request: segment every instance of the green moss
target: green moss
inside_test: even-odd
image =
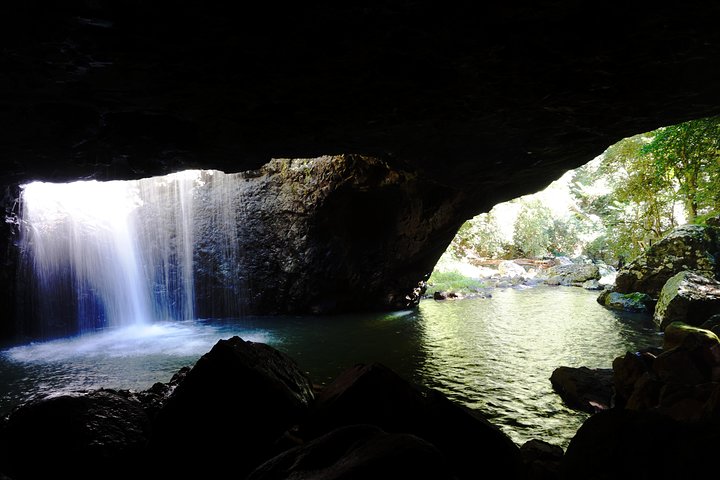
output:
[[[452,292],[460,294],[477,292],[481,289],[486,287],[485,283],[479,280],[467,277],[455,271],[434,271],[431,275],[427,282],[427,287],[426,294],[431,296],[436,292]]]

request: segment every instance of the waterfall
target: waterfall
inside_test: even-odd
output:
[[[240,220],[241,177],[210,170],[191,170],[164,176],[131,181],[81,181],[63,184],[35,182],[23,186],[21,190],[21,251],[24,258],[22,276],[24,312],[38,324],[34,330],[42,336],[53,336],[87,332],[103,328],[148,324],[155,321],[192,319],[196,316],[198,295],[204,296],[203,301],[219,303],[203,309],[229,316],[239,314],[238,299],[242,287],[237,283],[240,254],[238,227]]]

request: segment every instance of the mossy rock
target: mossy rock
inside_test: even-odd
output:
[[[716,344],[720,344],[720,339],[716,334],[709,330],[702,328],[692,326],[682,322],[677,321],[669,324],[664,331],[664,340],[663,349],[667,351],[680,345],[687,341],[688,337],[692,337],[693,343],[698,344],[711,346]]]

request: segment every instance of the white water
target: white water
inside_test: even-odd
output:
[[[26,260],[26,310],[33,310],[29,316],[44,324],[39,330],[45,333],[82,333],[100,328],[146,325],[159,320],[188,320],[196,317],[196,257],[198,248],[214,258],[219,269],[229,265],[237,265],[238,250],[237,233],[240,177],[215,171],[190,170],[165,176],[132,181],[84,181],[62,184],[35,182],[24,186],[21,193],[23,230],[21,248]],[[59,328],[70,316],[76,324]],[[223,304],[218,310],[228,309],[235,313],[231,307]],[[225,272],[224,279],[233,277],[231,273]],[[235,294],[238,286],[230,285]]]

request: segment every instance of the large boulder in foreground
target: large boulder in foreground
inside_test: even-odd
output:
[[[457,476],[462,479],[477,478],[479,466],[485,471],[499,471],[511,478],[519,475],[523,468],[519,449],[510,438],[475,411],[451,401],[439,391],[425,390],[408,382],[382,364],[360,364],[346,370],[317,395],[316,408],[311,418],[301,430],[308,438],[317,437],[339,427],[356,424],[373,424],[390,433],[408,433],[419,437],[431,443],[443,453],[453,466]]]
[[[373,425],[351,425],[336,429],[306,444],[290,449],[267,461],[248,476],[246,480],[270,480],[293,479],[316,480],[354,480],[378,478],[398,479],[405,478],[444,480],[457,480],[447,460],[433,445],[414,435],[399,433],[388,433]]]
[[[661,291],[655,308],[653,318],[660,330],[664,330],[671,323],[677,321],[696,326],[701,325],[713,315],[720,313],[720,282],[713,278],[707,277],[691,271],[683,271],[674,275],[666,282]]]
[[[293,360],[281,352],[265,344],[246,341],[237,336],[218,341],[211,350],[200,358],[176,388],[158,414],[149,446],[155,466],[167,475],[195,472],[210,476],[224,472],[229,468],[237,475],[242,476],[273,455],[276,441],[292,426],[301,420],[307,412],[314,398],[310,381]]]
[[[142,402],[128,391],[99,390],[86,393],[72,393],[56,395],[26,403],[12,412],[0,431],[0,469],[12,479],[66,478],[83,479],[110,478],[135,478],[142,469],[146,461],[144,454],[151,423]]]
[[[666,236],[650,247],[647,251],[628,264],[618,272],[615,282],[615,290],[621,293],[641,292],[657,298],[666,282],[673,276],[681,271],[692,270],[709,277],[714,277],[718,271],[718,264],[717,260],[720,249],[719,239],[720,235],[718,228],[714,226],[690,225],[685,225],[675,229]]]
[[[625,409],[612,409],[592,415],[582,425],[566,450],[561,469],[561,478],[565,480],[652,479],[696,479],[705,478],[717,469],[716,463],[717,447],[720,443],[720,428],[717,422],[682,422],[653,411],[637,411]]]

